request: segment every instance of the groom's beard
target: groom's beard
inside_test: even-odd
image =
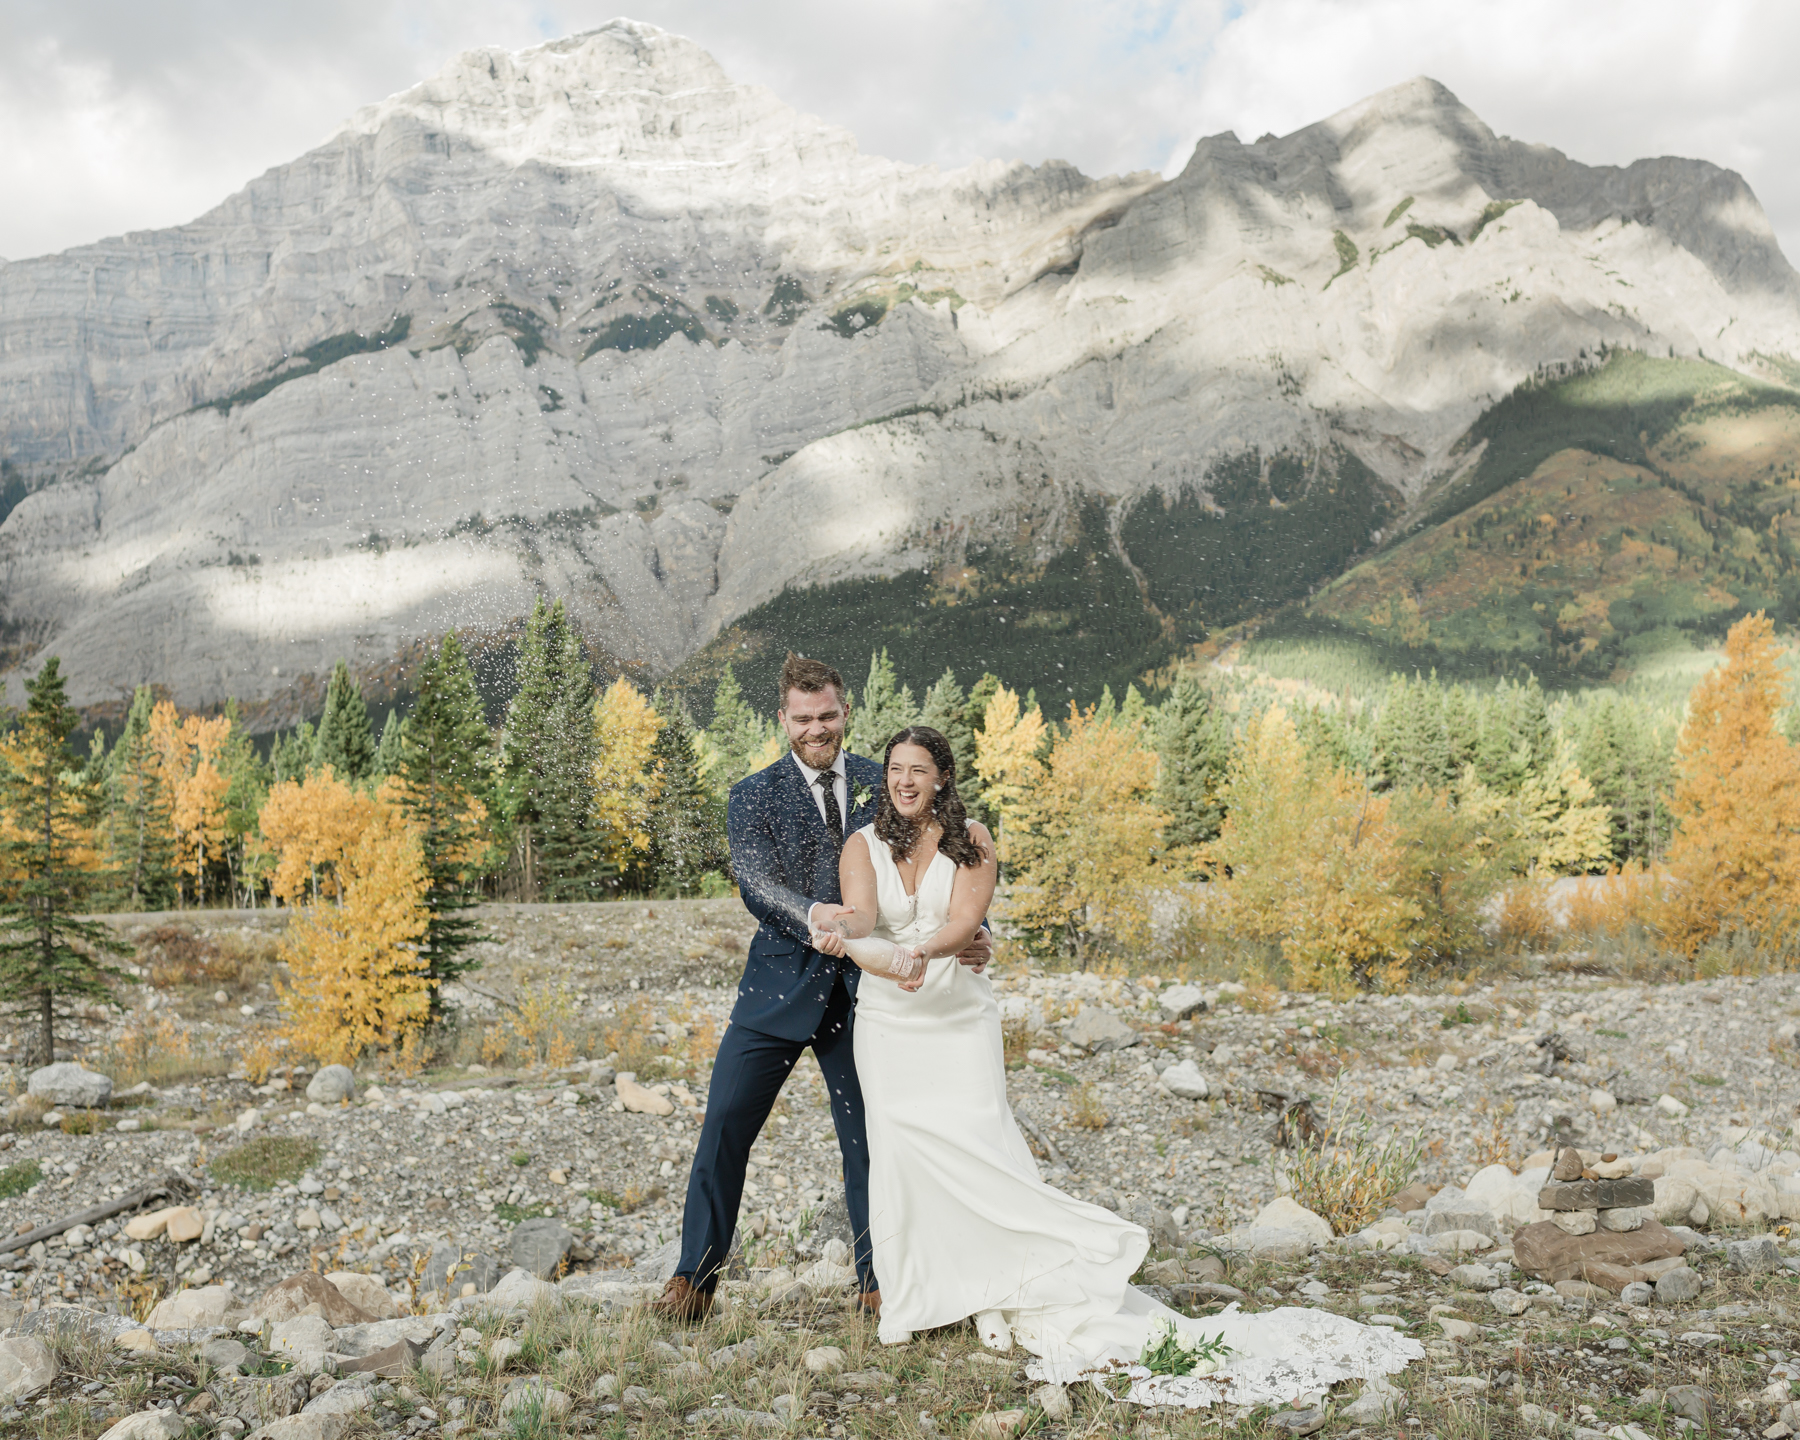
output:
[[[834,736],[817,745],[809,745],[805,741],[796,739],[790,741],[790,747],[796,757],[814,770],[824,770],[831,767],[842,748],[842,737]]]

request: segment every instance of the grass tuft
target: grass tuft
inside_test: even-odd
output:
[[[250,1190],[267,1190],[278,1184],[296,1179],[320,1157],[321,1149],[318,1143],[307,1138],[266,1136],[257,1138],[219,1156],[210,1163],[207,1170],[215,1180]]]
[[[42,1179],[42,1170],[39,1161],[33,1159],[16,1163],[0,1171],[0,1198],[13,1198],[24,1194]]]

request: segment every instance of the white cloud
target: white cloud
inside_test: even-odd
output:
[[[1800,7],[1783,0],[1716,0],[1702,9],[1668,0],[1136,0],[768,0],[753,6],[709,0],[637,0],[636,17],[695,38],[736,77],[767,85],[789,102],[852,129],[868,152],[952,166],[977,158],[1066,159],[1093,173],[1141,168],[1179,170],[1197,137],[1230,128],[1244,137],[1287,132],[1414,74],[1439,78],[1499,132],[1553,145],[1588,163],[1619,163],[1656,153],[1699,156],[1742,172],[1764,202],[1791,258],[1800,254],[1800,175],[1779,162],[1779,137],[1800,127],[1800,92],[1785,71],[1800,47]],[[195,217],[253,176],[312,147],[357,106],[409,85],[473,44],[521,47],[603,23],[614,12],[593,0],[330,0],[245,6],[220,0],[85,0],[79,6],[0,0],[0,253],[14,258]]]

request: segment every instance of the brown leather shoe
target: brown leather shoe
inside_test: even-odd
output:
[[[859,1295],[859,1307],[873,1319],[879,1320],[881,1307],[881,1298],[879,1289],[863,1292]]]
[[[661,1318],[681,1323],[696,1323],[706,1320],[714,1304],[714,1292],[696,1289],[686,1277],[676,1276],[668,1281],[661,1295],[650,1307]]]

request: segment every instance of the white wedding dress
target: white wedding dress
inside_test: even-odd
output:
[[[1201,1321],[1182,1316],[1127,1283],[1149,1248],[1141,1227],[1044,1184],[1007,1102],[1000,1015],[988,980],[950,957],[930,961],[920,990],[904,993],[895,982],[866,972],[859,981],[853,1044],[870,1145],[870,1220],[874,1268],[882,1299],[879,1339],[898,1344],[920,1331],[976,1317],[985,1342],[1000,1348],[1016,1342],[1032,1353],[1031,1377],[1065,1383],[1083,1378],[1128,1377],[1131,1402],[1189,1406],[1286,1404],[1342,1381],[1395,1373],[1425,1352],[1416,1341],[1325,1312],[1290,1307],[1246,1316],[1235,1307]],[[888,849],[870,826],[861,831],[876,870],[880,916],[875,935],[905,946],[925,941],[947,922],[956,866],[938,854],[910,897]],[[1160,1320],[1207,1338],[1221,1335],[1233,1353],[1208,1376],[1153,1376],[1135,1363]]]

